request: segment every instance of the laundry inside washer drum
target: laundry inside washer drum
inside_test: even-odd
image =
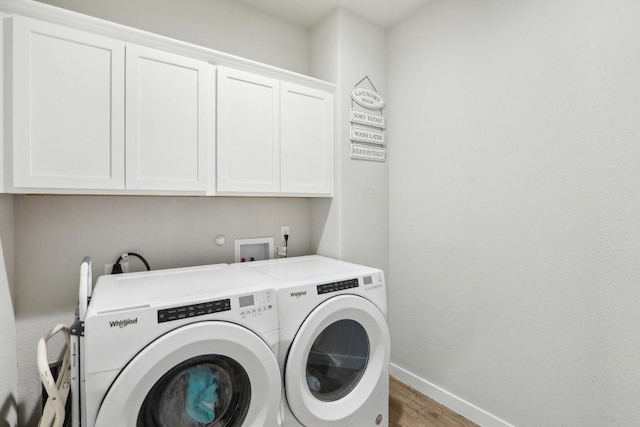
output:
[[[190,359],[176,366],[160,378],[146,397],[138,416],[137,427],[232,427],[241,426],[246,416],[251,398],[251,390],[248,375],[239,363],[229,357],[218,355],[205,355]]]

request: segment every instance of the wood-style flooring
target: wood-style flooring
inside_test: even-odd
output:
[[[405,384],[390,376],[389,405],[389,427],[470,427],[478,425],[427,397]]]

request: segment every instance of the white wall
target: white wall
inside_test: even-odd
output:
[[[11,298],[15,303],[15,249],[14,196],[6,194],[0,194],[0,237],[2,240],[2,246],[4,250],[4,262],[8,283],[8,287]]]
[[[43,0],[42,2],[92,16],[220,51],[303,74],[308,74],[308,50],[309,36],[307,31],[303,28],[230,0],[108,0]]]
[[[0,194],[0,343],[0,391],[0,427],[17,426],[17,412],[18,408],[16,346],[16,333],[13,298],[14,284],[14,217],[13,213],[14,207],[12,195]]]
[[[631,426],[640,424],[640,285],[640,72],[640,3],[629,0],[615,2],[554,0],[515,2],[507,0],[437,0],[389,32],[390,246],[390,321],[393,340],[392,362],[415,376],[416,381],[435,385],[517,426]]]
[[[369,77],[382,97],[386,97],[386,33],[375,25],[344,9],[337,9],[311,30],[311,72],[315,77],[335,82],[337,86],[335,108],[336,127],[334,151],[335,155],[335,197],[331,200],[317,200],[312,202],[313,247],[318,253],[387,270],[388,264],[388,164],[349,159],[350,124],[349,119],[350,100],[349,90],[365,77]]]
[[[342,255],[341,234],[341,225],[342,165],[345,160],[341,154],[341,121],[337,120],[343,88],[337,83],[339,79],[339,30],[338,17],[341,11],[336,10],[311,29],[310,38],[310,71],[312,76],[324,80],[333,82],[337,84],[336,90],[334,94],[334,140],[333,186],[334,196],[331,200],[316,199],[311,202],[312,228],[311,232],[312,246],[318,254],[341,259]]]
[[[120,254],[126,251],[137,252],[146,258],[153,269],[200,265],[234,261],[234,239],[267,236],[280,236],[280,224],[289,224],[291,231],[289,246],[292,255],[307,254],[309,249],[309,208],[307,199],[267,198],[143,197],[16,196],[15,206],[16,250],[16,268],[19,273],[16,306],[20,317],[73,309],[77,303],[77,279],[80,263],[85,255],[92,256],[94,278],[104,273],[105,264],[112,264]],[[145,270],[144,265],[133,257],[129,263],[132,270]],[[216,245],[215,237],[223,234],[228,242],[223,246]]]

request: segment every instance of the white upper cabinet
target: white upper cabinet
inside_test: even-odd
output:
[[[32,19],[16,16],[13,20],[13,115],[12,174],[11,185],[15,188],[106,189],[123,189],[125,184],[124,167],[124,42]]]
[[[279,103],[280,93],[279,80],[241,71],[218,66],[217,110],[217,193],[280,193],[280,122]]]
[[[16,193],[206,195],[331,197],[333,182],[333,85],[314,79],[185,43],[34,2],[16,3],[16,13],[6,13],[0,29],[5,37],[0,48],[0,75],[1,85],[0,133],[6,136],[0,151],[0,190]]]
[[[281,82],[281,192],[291,194],[316,195],[331,195],[332,187],[333,95],[327,92],[290,83]]]
[[[6,43],[0,43],[0,135],[2,135],[2,141],[5,141],[5,131],[7,123],[5,123],[5,111],[10,111],[11,106],[7,105],[7,94],[5,82],[5,65],[10,63],[5,56]],[[5,183],[5,158],[4,145],[0,142],[0,193],[6,192]],[[0,34],[4,34],[7,27],[6,21],[9,16],[0,12]]]
[[[134,190],[206,191],[208,182],[207,163],[209,156],[210,135],[207,124],[211,119],[209,102],[213,76],[212,67],[205,62],[153,49],[127,44],[126,63],[126,188]]]
[[[255,194],[313,196],[330,196],[332,192],[333,95],[328,92],[224,67],[218,67],[217,148],[217,193],[230,194]]]
[[[13,19],[13,99],[12,186],[14,191],[42,190],[107,191],[176,192],[205,193],[209,184],[208,167],[213,166],[211,142],[213,67],[206,62],[140,46],[45,22],[15,15]]]

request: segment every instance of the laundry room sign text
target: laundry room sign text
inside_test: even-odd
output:
[[[350,157],[353,159],[365,160],[374,161],[384,162],[386,158],[386,152],[384,148],[374,147],[356,144],[351,143]]]
[[[365,129],[351,126],[351,141],[365,142],[373,144],[381,145],[385,145],[385,133],[383,132]]]
[[[383,99],[373,90],[368,89],[363,87],[353,87],[350,92],[351,99],[359,105],[366,108],[373,109],[382,109],[385,103]]]
[[[349,92],[352,103],[350,111],[350,157],[354,159],[384,162],[386,158],[386,121],[382,112],[386,102],[378,93],[368,76],[364,76]]]
[[[357,109],[351,108],[350,112],[351,116],[350,119],[352,123],[362,124],[384,129],[385,127],[385,118],[383,115],[370,113]]]

